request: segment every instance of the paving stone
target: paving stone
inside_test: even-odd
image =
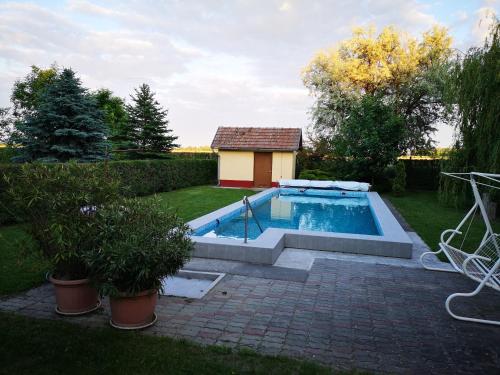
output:
[[[305,282],[274,280],[252,277],[228,275],[218,284],[217,288],[200,300],[191,300],[175,297],[163,297],[158,301],[157,314],[159,319],[156,325],[143,331],[147,334],[189,339],[204,345],[219,345],[231,348],[247,348],[271,355],[287,355],[322,362],[338,370],[356,369],[373,373],[436,374],[497,374],[500,367],[500,328],[454,320],[444,310],[444,300],[453,292],[474,290],[475,283],[457,274],[433,272],[415,268],[402,268],[395,266],[324,259],[316,259]],[[16,296],[5,297],[0,300],[0,310],[13,311],[30,317],[67,320],[54,313],[54,299],[52,285],[45,284],[40,287]],[[457,302],[454,308],[464,314],[500,319],[500,293],[485,289],[476,297]],[[72,319],[74,323],[94,327],[107,327],[109,318],[109,302],[103,299],[103,307],[97,313]],[[219,291],[227,291],[225,297]]]

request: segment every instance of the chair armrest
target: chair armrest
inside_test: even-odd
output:
[[[443,243],[447,244],[452,238],[455,234],[457,234],[461,235],[462,233],[463,232],[453,229],[449,229],[444,231],[443,231],[440,237],[442,243]],[[451,234],[445,241],[444,237],[449,233],[451,233]]]

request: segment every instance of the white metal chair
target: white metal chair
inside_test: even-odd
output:
[[[467,293],[455,293],[450,295],[447,299],[445,305],[449,314],[456,319],[496,325],[500,325],[500,321],[488,320],[462,316],[456,314],[451,311],[450,304],[453,299],[457,297],[471,297],[479,293],[484,286],[488,286],[500,292],[500,240],[499,235],[494,233],[489,219],[478,189],[478,185],[486,186],[490,188],[500,189],[500,175],[475,172],[470,173],[443,173],[448,176],[461,179],[470,182],[475,199],[475,203],[471,209],[459,224],[456,229],[449,229],[444,231],[441,235],[441,240],[439,244],[439,250],[435,252],[427,252],[421,255],[420,260],[422,264],[426,269],[442,271],[450,271],[449,269],[432,267],[426,265],[424,261],[425,257],[431,254],[435,255],[442,253],[448,258],[455,271],[463,274],[479,283],[474,291]],[[478,208],[485,224],[486,230],[482,240],[478,247],[475,251],[468,252],[461,250],[475,215]],[[460,230],[470,218],[470,222],[460,248],[452,246],[451,242],[455,236],[463,234]],[[490,183],[478,182],[478,177],[499,184],[494,186]],[[463,177],[468,174],[468,178]]]

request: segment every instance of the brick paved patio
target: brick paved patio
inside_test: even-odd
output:
[[[156,325],[144,331],[149,334],[188,338],[203,344],[216,344],[234,347],[248,347],[263,353],[302,357],[327,363],[338,369],[357,369],[383,373],[498,374],[500,370],[500,327],[455,321],[444,310],[444,300],[451,292],[472,290],[475,284],[460,275],[384,265],[322,259],[317,258],[305,282],[276,280],[228,274],[203,300],[188,300],[172,297],[162,297],[157,308],[159,319]],[[1,300],[0,309],[12,311],[34,317],[61,319],[52,311],[54,302],[50,285],[45,285],[21,295]],[[500,294],[487,289],[476,297],[457,307],[462,311],[498,319],[500,315]],[[104,309],[87,317],[69,318],[64,320],[92,326],[106,326],[108,317],[108,307],[105,303]]]

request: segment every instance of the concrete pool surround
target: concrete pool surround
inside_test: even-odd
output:
[[[275,228],[268,228],[257,238],[244,243],[243,239],[218,238],[204,237],[196,234],[204,229],[243,213],[246,207],[241,200],[189,222],[188,224],[195,233],[191,238],[195,242],[193,257],[233,260],[259,264],[274,264],[284,248],[296,248],[393,257],[400,258],[411,258],[412,242],[408,236],[381,198],[377,192],[359,192],[306,189],[307,195],[328,195],[334,197],[366,197],[379,231],[379,235],[372,235]],[[248,198],[250,203],[254,207],[278,194],[282,191],[288,193],[299,194],[304,193],[303,189],[277,188],[269,188]]]

